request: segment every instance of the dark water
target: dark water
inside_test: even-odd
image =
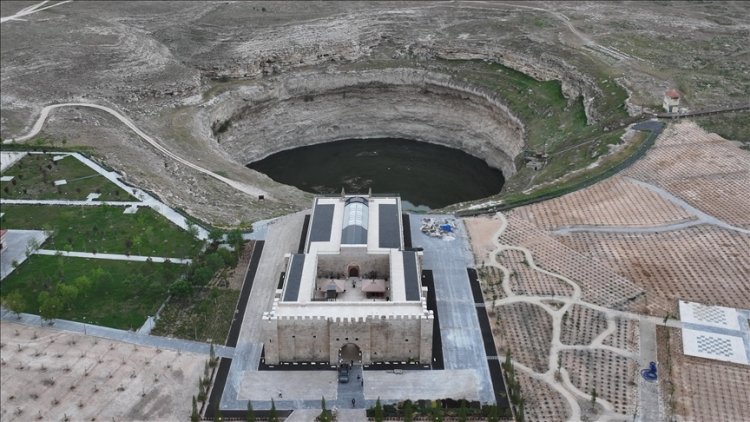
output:
[[[438,208],[463,201],[478,199],[498,193],[503,186],[504,178],[500,171],[489,167],[485,162],[462,151],[432,144],[402,139],[352,139],[303,147],[281,152],[247,165],[252,169],[264,173],[276,181],[313,193],[339,193],[343,187],[347,193],[366,193],[370,187],[373,193],[399,193],[406,209]]]

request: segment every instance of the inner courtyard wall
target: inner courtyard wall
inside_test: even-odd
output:
[[[352,248],[342,247],[341,253],[333,254],[318,254],[318,262],[317,277],[328,277],[332,272],[335,276],[343,273],[345,278],[350,265],[355,265],[359,266],[360,272],[360,277],[364,278],[365,274],[371,271],[377,272],[379,278],[390,275],[390,255],[386,253],[382,254],[368,253],[365,248]]]

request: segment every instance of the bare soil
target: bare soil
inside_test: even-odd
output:
[[[0,372],[0,416],[3,421],[62,420],[67,416],[71,420],[188,420],[190,413],[192,396],[197,394],[197,382],[207,357],[188,353],[157,349],[60,331],[49,327],[33,327],[2,321],[0,325],[2,368]]]

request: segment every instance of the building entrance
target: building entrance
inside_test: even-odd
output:
[[[360,275],[360,270],[359,266],[353,265],[348,268],[348,277],[359,277]]]
[[[361,362],[362,356],[361,350],[356,344],[352,343],[348,343],[343,345],[339,351],[339,360],[344,363],[349,363],[349,364],[353,361],[354,363]]]

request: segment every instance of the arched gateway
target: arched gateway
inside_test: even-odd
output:
[[[353,343],[347,343],[342,346],[339,351],[339,361],[345,363],[356,363],[361,362],[362,358],[362,353],[359,346]]]

